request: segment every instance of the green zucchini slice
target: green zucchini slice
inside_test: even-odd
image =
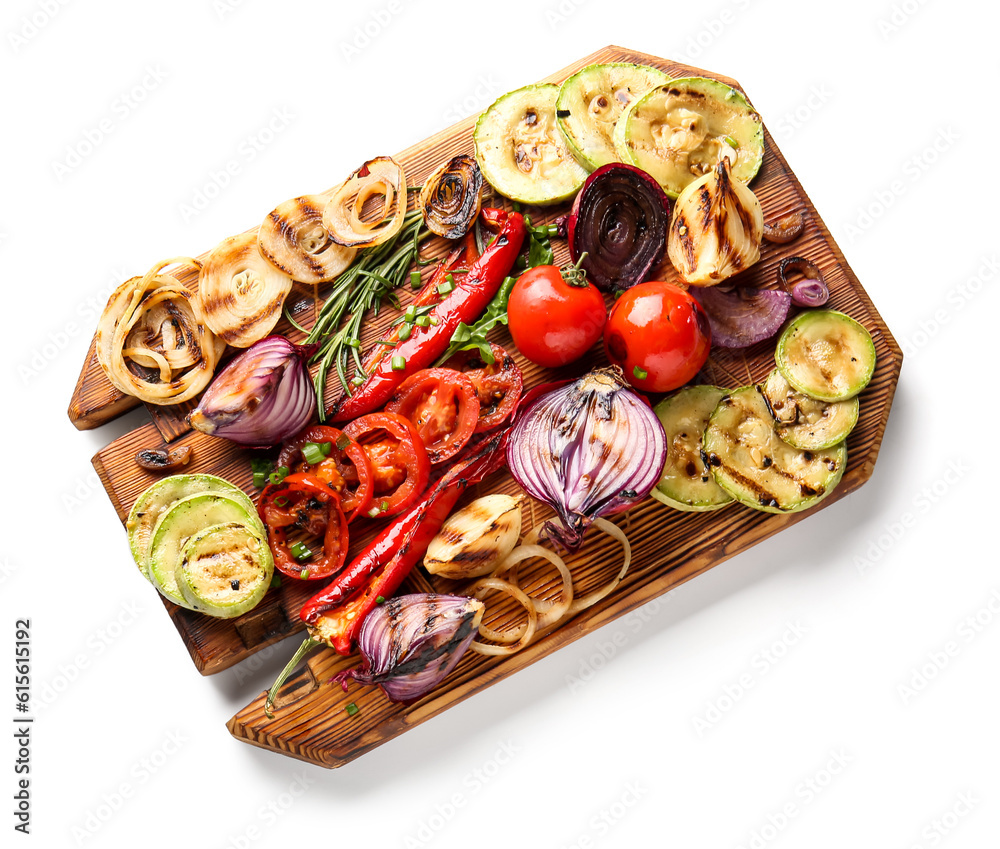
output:
[[[545,84],[527,86],[501,96],[479,118],[474,133],[476,158],[485,179],[501,194],[515,201],[538,205],[552,204],[571,198],[579,189],[589,173],[575,158],[557,124],[555,107],[559,86]]]
[[[259,603],[268,589],[273,573],[273,559],[267,542],[254,527],[238,522],[228,522],[206,527],[192,535],[183,545],[175,575],[180,594],[191,608],[218,618],[233,618],[249,611]]]
[[[575,156],[590,171],[618,160],[613,140],[615,126],[626,107],[653,88],[670,82],[670,77],[658,69],[647,66],[625,63],[609,63],[588,66],[569,77],[561,86],[556,104],[556,115],[559,127]]]
[[[718,484],[741,503],[759,510],[776,513],[798,512],[815,505],[832,492],[842,477],[848,459],[844,443],[818,451],[798,450],[785,442],[774,432],[774,422],[762,393],[757,386],[745,386],[724,396],[710,418],[704,437],[704,449]]]
[[[255,516],[255,509],[251,500],[242,490],[220,477],[204,474],[177,474],[160,479],[147,488],[137,499],[126,520],[126,529],[132,556],[143,575],[149,578],[147,558],[153,529],[162,515],[177,501],[190,495],[213,492],[228,496],[242,503],[248,512]]]
[[[718,509],[732,503],[734,499],[717,484],[702,449],[702,438],[710,417],[727,390],[711,385],[697,385],[683,389],[653,407],[666,433],[667,457],[660,480],[651,493],[652,497],[676,509],[684,511],[706,511]]]
[[[856,425],[859,413],[859,403],[856,396],[847,400],[830,403],[814,399],[792,388],[776,367],[771,372],[763,386],[763,393],[775,421],[775,430],[779,437],[795,448],[807,450],[817,450],[833,446],[845,439]]]
[[[618,157],[625,163],[632,164],[648,172],[658,181],[669,196],[676,198],[687,185],[711,171],[725,155],[731,159],[732,176],[747,184],[756,174],[763,159],[764,144],[762,120],[740,91],[718,81],[694,77],[675,80],[655,88],[629,106],[619,120],[613,137]]]
[[[845,400],[857,396],[868,384],[875,369],[876,353],[872,338],[866,329],[854,319],[840,312],[829,310],[812,310],[801,314],[790,323],[779,339],[775,355],[776,364],[781,373],[793,388],[815,399],[830,402]]]
[[[178,585],[176,572],[180,562],[181,552],[188,539],[210,526],[228,523],[237,523],[245,525],[259,533],[263,533],[255,514],[249,513],[241,501],[230,496],[211,493],[201,493],[188,496],[177,501],[161,516],[152,532],[148,559],[149,575],[154,586],[167,598],[180,606],[195,609],[182,595]]]

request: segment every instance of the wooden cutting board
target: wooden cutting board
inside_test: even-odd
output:
[[[713,513],[680,513],[649,499],[616,521],[628,534],[633,550],[633,565],[624,581],[603,601],[543,635],[521,653],[500,660],[468,652],[448,679],[430,695],[406,707],[391,703],[379,689],[352,685],[349,694],[326,682],[332,674],[358,662],[325,650],[313,654],[282,688],[273,720],[264,716],[262,694],[228,722],[231,734],[247,742],[327,767],[338,767],[479,691],[808,516],[860,487],[873,473],[902,362],[902,353],[765,127],[765,162],[752,184],[768,221],[797,210],[807,213],[807,231],[796,241],[786,246],[764,244],[761,261],[744,274],[751,284],[773,285],[781,258],[802,255],[819,265],[831,287],[830,307],[855,317],[872,333],[878,359],[874,378],[860,398],[860,420],[848,440],[849,465],[837,490],[813,510],[793,515],[766,514],[735,505]],[[156,478],[133,464],[135,451],[165,441],[192,446],[194,458],[188,470],[218,473],[253,494],[249,464],[251,452],[187,429],[182,415],[165,407],[152,412],[153,421],[108,445],[92,461],[123,521],[139,493]],[[287,579],[256,610],[234,621],[213,620],[164,603],[197,667],[206,674],[224,669],[299,629],[298,609],[315,588]],[[71,403],[70,416],[78,427],[92,427],[135,405],[109,385],[90,351]],[[774,338],[742,351],[714,350],[698,381],[733,387],[762,381],[773,367]],[[418,184],[441,162],[460,153],[472,153],[473,116],[398,154],[411,184]],[[610,580],[620,568],[620,546],[609,538],[595,535],[569,563],[581,594]],[[607,47],[544,79],[558,84],[575,71],[595,62],[632,62],[657,66],[673,76],[711,76],[738,87],[735,81],[702,70],[617,47]],[[579,373],[600,362],[600,355],[560,371],[539,369],[517,355],[528,385]],[[409,591],[456,591],[461,586],[417,571],[403,588]],[[555,577],[541,569],[522,580],[537,596],[554,598],[559,592]],[[509,474],[499,472],[467,497],[491,491],[519,492]],[[293,315],[309,326],[312,300],[299,293],[292,298]],[[364,343],[378,338],[392,318],[386,312],[366,329]],[[526,528],[548,516],[548,509],[533,503],[524,509]],[[530,211],[535,221],[551,221],[568,210],[567,206]],[[358,550],[378,529],[352,528],[352,549]],[[498,604],[488,615],[500,622],[516,617],[516,611]],[[494,340],[515,352],[508,335],[500,331]],[[676,277],[666,261],[657,274],[668,280]],[[441,254],[443,247],[430,240],[425,255]],[[558,262],[568,259],[564,243],[555,245]],[[132,569],[123,540],[122,569]],[[300,337],[285,324],[278,327],[296,340]],[[344,163],[345,175],[357,163]]]

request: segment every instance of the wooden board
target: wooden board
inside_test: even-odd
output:
[[[627,530],[633,549],[633,566],[625,580],[607,599],[539,638],[522,653],[500,660],[469,653],[438,690],[408,707],[391,704],[378,688],[351,687],[350,694],[324,682],[334,673],[356,662],[327,651],[314,654],[283,688],[273,720],[263,715],[263,694],[230,720],[229,731],[246,742],[328,767],[339,766],[537,660],[806,517],[861,486],[872,475],[902,362],[901,352],[765,127],[766,158],[752,185],[768,221],[798,209],[807,212],[807,232],[790,246],[764,245],[760,262],[743,274],[752,284],[773,285],[779,260],[790,255],[806,256],[820,267],[831,286],[831,307],[855,316],[872,334],[878,358],[874,379],[862,395],[859,424],[848,440],[849,464],[838,490],[813,510],[793,515],[765,514],[736,505],[715,513],[679,513],[650,500],[615,521]],[[313,589],[287,579],[279,590],[270,592],[258,609],[234,621],[211,620],[165,604],[198,668],[205,674],[219,671],[298,629],[297,611]],[[94,457],[94,464],[122,520],[138,494],[155,478],[134,465],[135,450],[160,442],[162,435],[195,448],[191,471],[212,471],[251,491],[248,451],[185,429],[182,418],[160,411],[159,422],[146,425],[112,443]],[[733,387],[763,380],[773,366],[774,339],[741,351],[714,350],[698,381]],[[399,154],[411,184],[419,182],[445,159],[472,150],[472,117]],[[583,593],[612,578],[620,563],[617,543],[596,535],[569,563]],[[628,61],[658,66],[673,76],[707,75],[738,86],[728,78],[617,47],[607,47],[546,78],[555,83],[593,62]],[[80,381],[90,389],[86,406],[95,421],[115,405],[114,393],[94,390],[101,380],[87,364]],[[582,371],[599,360],[557,372],[542,370],[519,359],[528,385]],[[454,591],[459,585],[419,573],[410,578],[410,590]],[[528,579],[535,595],[553,597],[558,591],[554,578],[542,570]],[[519,491],[509,474],[500,473],[477,487],[477,491]],[[366,330],[364,342],[377,338],[392,318],[385,313]],[[308,326],[311,302],[296,295],[293,313]],[[566,212],[566,207],[530,211],[534,220],[550,221]],[[548,512],[534,503],[526,510],[525,523],[540,521]],[[352,531],[352,549],[362,546],[375,529]],[[488,614],[499,622],[516,614],[499,604]],[[675,277],[666,260],[658,273],[668,280]],[[513,352],[509,337],[500,332],[495,339]],[[558,244],[557,260],[566,260],[566,246]],[[360,712],[350,717],[344,707],[355,703]]]

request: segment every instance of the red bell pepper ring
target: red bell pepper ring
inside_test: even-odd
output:
[[[379,602],[379,598],[390,598],[421,558],[461,495],[469,487],[503,466],[509,429],[505,428],[479,444],[476,450],[446,473],[425,498],[387,528],[327,587],[307,602],[301,609],[300,617],[308,626],[312,639],[325,643],[343,655],[349,654],[363,621]]]
[[[460,323],[472,324],[484,311],[512,269],[523,244],[526,232],[523,216],[519,213],[500,210],[483,210],[484,220],[499,227],[498,235],[480,256],[472,263],[463,279],[455,281],[455,288],[429,311],[429,324],[425,326],[413,324],[408,338],[404,340],[395,339],[395,346],[378,346],[387,348],[369,370],[365,382],[351,395],[345,395],[327,411],[327,418],[337,422],[350,420],[382,406],[405,379],[420,370],[431,366],[447,349]]]

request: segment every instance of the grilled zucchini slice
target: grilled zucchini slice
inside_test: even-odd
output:
[[[658,69],[647,66],[625,63],[609,63],[588,66],[569,77],[561,86],[556,104],[556,115],[559,127],[575,156],[589,171],[618,160],[613,141],[613,133],[620,116],[631,103],[655,87],[669,82],[670,77]]]
[[[710,417],[727,390],[712,385],[696,385],[684,389],[658,403],[654,409],[664,428],[667,439],[667,456],[662,475],[657,485],[651,492],[652,497],[673,508],[684,511],[706,511],[718,509],[732,503],[734,499],[718,485],[702,451],[702,438]]]
[[[763,386],[763,393],[775,421],[775,430],[779,437],[794,447],[805,450],[817,450],[833,446],[845,439],[857,423],[859,412],[859,403],[857,397],[837,402],[830,403],[814,399],[792,388],[776,367],[771,372]]]
[[[190,608],[218,618],[233,618],[249,611],[259,603],[269,587],[273,574],[273,559],[266,539],[252,526],[239,522],[228,522],[209,526],[193,534],[183,545],[175,574],[179,592]]]
[[[649,172],[670,196],[676,198],[687,185],[711,171],[725,155],[731,159],[733,177],[747,184],[755,176],[762,162],[764,146],[761,118],[739,91],[718,81],[694,77],[675,80],[654,89],[631,104],[623,114],[615,128],[614,141],[618,158]]]
[[[179,474],[160,479],[147,488],[137,499],[126,521],[127,534],[132,556],[143,575],[149,578],[148,561],[149,546],[153,530],[161,516],[177,501],[191,495],[212,492],[226,496],[240,502],[250,514],[255,515],[255,508],[249,497],[239,488],[220,477],[204,474]]]
[[[588,173],[571,152],[556,120],[555,107],[560,87],[550,84],[526,86],[501,96],[479,117],[474,134],[476,158],[485,179],[501,194],[515,201],[538,205],[553,204],[570,198],[580,189]]]
[[[723,397],[710,418],[704,437],[704,448],[717,483],[738,501],[759,510],[775,513],[797,512],[814,506],[831,493],[842,477],[848,459],[844,443],[817,451],[799,450],[786,443],[775,433],[774,422],[761,390],[756,386],[745,386]]]
[[[872,338],[866,329],[854,319],[840,312],[829,310],[812,310],[801,314],[791,322],[780,337],[776,348],[775,359],[778,369],[792,387],[813,398],[828,402],[836,402],[854,397],[868,385],[875,369],[876,353]]]

